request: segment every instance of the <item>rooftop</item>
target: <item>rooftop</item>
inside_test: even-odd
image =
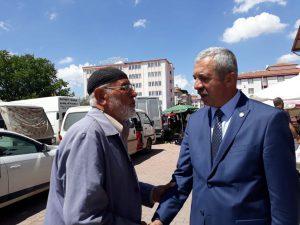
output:
[[[292,51],[295,52],[300,52],[300,27],[299,25],[298,31],[297,33],[292,47]]]
[[[165,61],[169,63],[169,64],[173,64],[167,59],[163,58],[157,58],[159,59],[154,59],[138,61],[127,62],[123,62],[123,63],[118,62],[114,64],[101,65],[95,66],[85,66],[81,68],[84,69],[99,69],[105,67],[110,67],[108,66],[116,67],[126,65],[138,64],[151,62],[160,61]]]
[[[238,79],[261,78],[264,77],[285,76],[292,75],[298,75],[300,72],[300,67],[298,64],[280,63],[279,64],[271,65],[272,66],[267,66],[265,70],[256,71],[244,73],[239,74]]]

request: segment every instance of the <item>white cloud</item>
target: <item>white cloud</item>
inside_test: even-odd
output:
[[[179,74],[180,75],[175,75],[174,78],[174,85],[182,89],[188,88],[187,87],[189,83],[189,82],[183,75]]]
[[[288,35],[290,38],[294,40],[295,37],[297,33],[298,29],[300,25],[300,19],[298,19],[295,23],[294,28],[296,29]]]
[[[195,94],[197,93],[194,88],[194,81],[189,81],[184,75],[180,74],[174,76],[174,86],[186,90],[191,94]]]
[[[134,5],[138,5],[140,2],[140,0],[134,0]]]
[[[235,4],[234,8],[233,9],[233,13],[243,13],[247,12],[252,8],[262,3],[268,2],[272,3],[276,3],[282,6],[285,6],[287,4],[287,0],[234,0]]]
[[[141,19],[137,20],[137,21],[133,23],[133,27],[136,28],[140,28],[141,27],[145,28],[146,26],[147,20],[145,19]]]
[[[49,16],[49,20],[51,20],[51,21],[56,19],[58,15],[56,14],[58,13],[52,12],[54,13],[50,13]]]
[[[299,61],[300,63],[300,56],[297,55],[292,53],[287,54],[283,55],[277,59],[277,63],[286,63],[295,62]]]
[[[240,41],[248,39],[257,37],[264,34],[280,32],[281,31],[288,25],[280,22],[280,18],[277,16],[264,12],[254,17],[242,18],[237,19],[234,23],[232,27],[226,29],[224,33],[223,34],[222,40],[227,43],[236,43]]]
[[[67,64],[73,62],[73,58],[68,56],[64,58],[59,61],[59,64]]]
[[[0,29],[2,29],[6,31],[7,31],[11,30],[9,28],[9,24],[3,21],[0,21]]]
[[[11,51],[9,51],[9,53],[11,56],[16,55],[18,55],[18,53]]]
[[[73,88],[78,87],[82,87],[83,83],[83,72],[82,67],[85,66],[91,66],[91,64],[90,63],[86,63],[82,65],[82,64],[77,65],[73,64],[63,68],[59,69],[58,68],[57,74],[58,78],[60,78],[68,82],[70,87]]]

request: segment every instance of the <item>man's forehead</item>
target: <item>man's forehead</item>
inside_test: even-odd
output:
[[[195,63],[194,68],[194,72],[196,73],[200,73],[206,69],[210,69],[213,68],[213,62],[211,58],[210,57],[206,57],[206,58],[199,60]]]

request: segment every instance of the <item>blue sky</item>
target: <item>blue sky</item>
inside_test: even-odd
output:
[[[263,69],[267,66],[279,62],[293,62],[300,63],[300,57],[290,52],[297,25],[300,26],[300,0],[294,0],[172,0],[46,0],[0,0],[0,49],[8,50],[13,54],[33,54],[37,57],[45,57],[52,61],[58,71],[58,76],[68,81],[76,96],[82,96],[83,92],[81,70],[82,65],[96,65],[121,59],[131,61],[145,60],[156,58],[166,58],[175,65],[175,83],[191,92],[193,84],[192,75],[194,59],[199,51],[212,46],[220,46],[230,48],[238,57],[239,71],[244,72]]]

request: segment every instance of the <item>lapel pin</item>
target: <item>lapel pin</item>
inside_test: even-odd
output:
[[[240,112],[239,115],[239,117],[242,117],[240,118],[244,117],[245,113],[244,115],[244,112]]]

